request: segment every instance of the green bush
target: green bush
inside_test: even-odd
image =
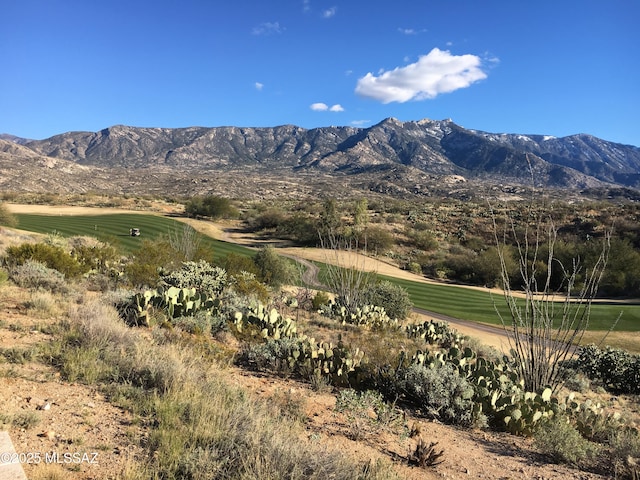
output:
[[[383,307],[390,318],[400,320],[404,320],[408,315],[413,307],[408,293],[403,287],[394,284],[388,281],[381,281],[383,282],[374,283],[367,286],[363,295],[363,303],[366,305],[373,305]]]
[[[598,446],[584,438],[565,416],[560,415],[545,421],[534,435],[534,441],[536,446],[543,453],[550,456],[555,461],[561,463],[567,463],[575,465],[583,465],[589,460],[595,457],[598,452]]]
[[[234,218],[238,217],[239,213],[228,198],[213,196],[206,196],[202,197],[195,197],[189,200],[185,205],[185,212],[188,216],[193,217],[201,216],[215,218]]]
[[[255,263],[251,257],[230,253],[229,253],[217,264],[225,269],[229,275],[234,276],[242,272],[247,272],[251,274],[258,275],[259,271]]]
[[[407,232],[407,236],[410,240],[415,246],[417,248],[424,251],[430,251],[435,250],[438,246],[438,242],[434,235],[430,232],[416,229],[412,229]]]
[[[640,356],[631,354],[623,349],[607,347],[603,350],[592,344],[579,348],[576,367],[587,375],[590,379],[602,382],[606,389],[615,393],[625,393],[636,394],[640,393]]]
[[[331,299],[328,293],[322,291],[318,291],[313,298],[312,302],[312,306],[315,311],[319,310],[322,306],[327,305],[329,304]]]
[[[49,268],[56,270],[68,278],[72,278],[88,271],[87,267],[82,265],[66,251],[62,247],[41,243],[25,243],[18,246],[12,246],[6,249],[6,260],[8,265],[23,265],[26,261],[30,260],[42,263]]]
[[[389,231],[380,227],[369,226],[365,228],[364,232],[359,239],[359,245],[366,248],[369,252],[373,252],[375,254],[384,254],[394,246],[394,237]]]
[[[289,284],[293,283],[294,275],[294,269],[287,259],[278,255],[273,247],[268,246],[262,248],[254,257],[254,261],[258,269],[260,277],[265,283],[273,287],[277,288],[285,284]]]
[[[232,276],[231,282],[232,290],[239,296],[250,301],[256,300],[262,303],[267,303],[269,296],[269,292],[265,284],[261,282],[257,279],[255,274],[243,271]]]
[[[159,238],[154,240],[146,239],[142,240],[140,248],[132,253],[123,271],[131,285],[138,287],[154,287],[159,284],[161,271],[171,270],[176,269],[182,260],[183,260],[172,247],[166,238]]]

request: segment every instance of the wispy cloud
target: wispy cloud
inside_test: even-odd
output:
[[[331,18],[336,15],[337,11],[337,7],[333,6],[335,7],[332,7],[323,11],[322,13],[322,17],[326,19]]]
[[[255,85],[256,90],[260,91],[264,88],[264,84],[263,84],[259,82],[255,82],[254,87]]]
[[[383,72],[376,76],[369,72],[363,77],[358,80],[355,91],[358,95],[380,101],[384,103],[397,102],[402,103],[412,100],[421,100],[430,99],[444,93],[449,93],[462,88],[466,88],[474,83],[487,77],[486,73],[482,69],[482,62],[480,57],[469,54],[457,56],[445,51],[435,48],[426,55],[420,56],[417,62],[389,71]]]
[[[340,104],[336,104],[332,106],[328,106],[327,104],[320,102],[316,103],[312,103],[314,104],[310,105],[310,109],[314,111],[325,111],[338,112],[342,112],[345,110],[344,109]]]
[[[371,122],[371,120],[354,120],[349,123],[354,126],[359,127],[370,124]]]
[[[309,12],[311,9],[310,0],[303,0],[302,5],[303,3],[303,12]]]
[[[282,29],[279,22],[265,22],[253,28],[252,33],[254,35],[263,35],[278,34],[282,33]]]
[[[421,33],[423,33],[427,31],[426,29],[419,29],[417,30],[413,28],[398,28],[399,32],[405,35],[417,35]]]

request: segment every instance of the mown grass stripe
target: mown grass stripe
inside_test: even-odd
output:
[[[406,289],[412,301],[416,307],[462,319],[492,324],[501,324],[496,308],[507,321],[510,317],[505,301],[502,295],[479,291],[456,286],[429,284],[380,275],[379,278],[384,279],[399,285]],[[608,330],[622,312],[622,316],[614,330],[621,331],[640,331],[640,306],[636,304],[594,303],[591,308],[589,330],[600,331]]]
[[[174,219],[157,215],[137,214],[120,214],[59,216],[51,215],[17,214],[19,223],[18,228],[45,234],[59,234],[66,237],[75,236],[91,236],[111,243],[129,252],[133,251],[139,248],[143,239],[155,239],[162,235],[181,233],[185,224]],[[204,245],[213,249],[215,258],[222,258],[231,253],[244,256],[253,256],[255,252],[245,247],[211,238],[202,234],[198,234]],[[141,237],[130,237],[129,228],[139,228],[141,232]]]

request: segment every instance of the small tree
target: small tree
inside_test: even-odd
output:
[[[591,305],[596,294],[606,266],[610,248],[610,231],[604,235],[601,252],[590,267],[583,267],[580,258],[574,258],[569,266],[559,261],[553,250],[557,243],[557,229],[550,214],[534,209],[532,201],[524,221],[519,223],[513,218],[506,218],[501,239],[498,233],[497,221],[494,213],[494,229],[505,299],[510,316],[505,318],[499,313],[503,326],[509,335],[510,347],[520,375],[528,391],[540,391],[549,385],[555,393],[565,380],[561,365],[573,355],[575,344],[579,343],[588,327]],[[513,282],[507,254],[509,239],[514,243],[519,267],[517,276],[522,288],[521,295],[512,289]],[[552,286],[552,274],[559,268],[564,276],[560,287],[554,290]],[[582,277],[582,286],[577,285],[578,277]]]
[[[195,197],[189,200],[185,205],[185,212],[188,216],[193,217],[204,216],[214,218],[234,218],[238,216],[238,210],[232,205],[231,201],[227,198],[209,195],[210,196],[199,197]]]
[[[254,256],[254,262],[258,268],[261,279],[267,284],[277,288],[288,282],[291,283],[294,272],[293,268],[285,258],[278,255],[273,247],[268,246],[263,248]]]

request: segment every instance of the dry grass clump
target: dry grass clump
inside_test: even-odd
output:
[[[180,341],[156,343],[147,330],[130,329],[123,324],[115,309],[95,301],[89,301],[71,308],[63,337],[52,344],[48,356],[61,370],[66,379],[102,385],[112,401],[129,410],[151,429],[145,443],[150,456],[134,469],[126,469],[123,478],[247,479],[263,478],[312,479],[316,478],[359,479],[395,478],[391,464],[360,465],[338,452],[328,450],[325,446],[305,439],[298,407],[284,413],[282,402],[265,402],[254,399],[239,388],[228,385],[224,379],[223,367],[204,356],[199,346]]]

